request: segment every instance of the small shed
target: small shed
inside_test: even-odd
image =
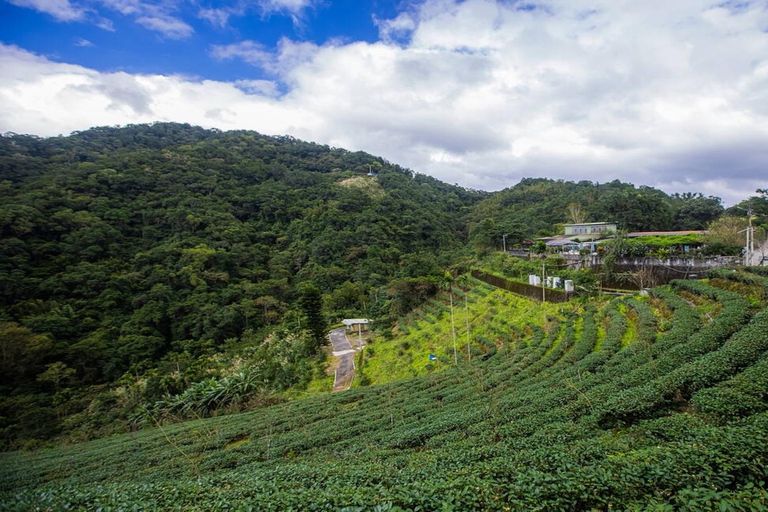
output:
[[[359,332],[364,330],[368,330],[368,324],[371,322],[367,319],[363,318],[359,318],[355,319],[343,319],[342,322],[346,327],[348,332],[349,331]]]

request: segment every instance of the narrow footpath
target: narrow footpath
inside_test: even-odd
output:
[[[341,327],[330,331],[329,336],[333,349],[333,355],[338,358],[333,389],[334,392],[344,390],[350,387],[355,375],[355,355],[357,351],[353,348],[346,335],[346,327]]]

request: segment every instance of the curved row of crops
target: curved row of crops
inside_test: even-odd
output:
[[[761,290],[768,290],[768,277],[753,272],[717,272],[709,282],[684,281],[652,291],[652,296],[617,299],[602,305],[575,306],[536,324],[511,325],[503,320],[504,310],[486,321],[485,338],[472,341],[499,347],[496,353],[430,376],[287,403],[245,414],[185,423],[42,452],[5,454],[0,461],[1,507],[9,510],[158,508],[284,510],[710,510],[761,510],[768,507],[768,313]],[[437,325],[422,319],[408,324],[407,329],[418,330],[421,324]]]

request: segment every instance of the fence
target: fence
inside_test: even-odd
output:
[[[645,267],[649,266],[656,267],[664,267],[677,270],[690,272],[703,271],[726,266],[740,265],[744,258],[723,256],[714,256],[705,258],[672,257],[663,259],[652,257],[627,257],[615,259],[615,265],[630,268]],[[597,254],[585,255],[564,254],[558,255],[577,268],[589,268],[600,267],[603,263],[603,257]]]
[[[541,301],[544,299],[545,301],[558,303],[567,301],[574,295],[560,290],[526,284],[514,281],[478,270],[472,270],[471,273],[473,277],[494,286],[531,299]]]

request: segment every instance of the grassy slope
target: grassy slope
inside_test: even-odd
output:
[[[579,312],[552,315],[547,328],[518,323],[506,331],[512,342],[486,361],[480,359],[428,376],[283,404],[246,414],[191,422],[35,453],[11,453],[0,456],[1,507],[7,509],[116,507],[123,505],[208,510],[229,507],[278,510],[377,509],[467,510],[654,509],[663,505],[676,508],[748,510],[768,506],[765,485],[768,465],[767,360],[768,309],[753,297],[722,290],[740,287],[712,281],[720,287],[683,283],[675,290],[660,289],[653,300],[626,299]],[[476,298],[477,324],[491,325],[519,303],[501,294],[496,305]],[[717,301],[718,312],[707,306]]]
[[[363,371],[372,384],[381,384],[429,374],[450,367],[454,361],[450,300],[447,293],[443,293],[436,298],[400,320],[399,326],[391,340],[381,337],[370,339]],[[473,279],[462,286],[457,285],[454,291],[454,320],[458,358],[462,361],[467,361],[467,325],[469,325],[471,357],[478,357],[490,352],[492,345],[498,350],[504,350],[528,324],[547,326],[558,318],[563,318],[563,311],[571,311],[579,305],[538,304]],[[429,354],[436,355],[436,361],[430,361]]]

